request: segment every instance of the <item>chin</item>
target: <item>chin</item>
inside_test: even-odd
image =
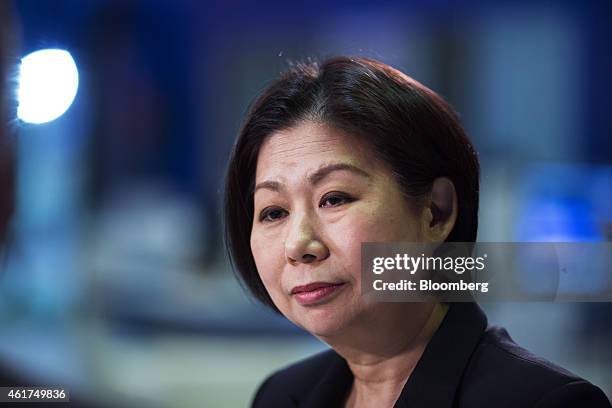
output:
[[[305,310],[301,310],[294,314],[295,319],[290,319],[299,326],[313,335],[324,338],[331,337],[341,334],[347,326],[347,317],[345,311],[340,310],[336,307],[318,307]]]
[[[304,327],[309,333],[319,338],[323,339],[335,337],[343,333],[343,329],[341,326],[334,324],[315,324]]]

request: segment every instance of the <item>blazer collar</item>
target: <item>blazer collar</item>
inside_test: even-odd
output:
[[[476,303],[453,303],[450,307],[444,320],[430,341],[403,389],[395,406],[404,408],[429,407],[452,407],[465,370],[473,353],[480,341],[487,326],[487,319],[484,313]]]
[[[352,385],[353,380],[353,376],[347,363],[341,356],[334,352],[332,355],[332,360],[326,371],[322,372],[320,381],[315,386],[306,396],[306,398],[294,398],[294,402],[301,408],[342,407],[345,399]]]
[[[441,407],[452,407],[466,367],[487,326],[487,317],[476,303],[453,303],[450,307],[442,323],[430,340],[424,352],[403,389],[395,405],[396,408]],[[308,394],[291,397],[298,407],[341,407],[352,385],[353,377],[346,361],[336,353],[333,353],[331,362],[326,370],[321,373],[321,379]]]

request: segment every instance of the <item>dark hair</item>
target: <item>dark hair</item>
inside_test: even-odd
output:
[[[277,311],[259,276],[250,247],[250,235],[254,212],[253,193],[257,161],[260,148],[267,137],[277,131],[290,128],[302,121],[310,120],[322,123],[361,138],[372,147],[380,159],[388,165],[405,194],[410,197],[418,197],[430,191],[432,183],[437,177],[446,176],[455,184],[458,202],[458,214],[455,226],[447,238],[447,242],[474,242],[477,236],[479,193],[479,165],[476,153],[456,115],[446,102],[434,92],[401,72],[385,64],[366,58],[336,57],[319,64],[312,62],[295,64],[267,87],[254,102],[239,133],[230,158],[226,176],[224,203],[225,239],[234,271],[254,296]]]

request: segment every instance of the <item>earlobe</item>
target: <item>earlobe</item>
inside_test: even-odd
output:
[[[439,177],[432,182],[432,187],[429,199],[426,205],[426,216],[424,220],[426,224],[424,227],[428,240],[436,242],[443,242],[452,230],[455,225],[458,209],[456,190],[452,181],[445,177]]]

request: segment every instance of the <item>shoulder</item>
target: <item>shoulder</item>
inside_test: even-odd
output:
[[[303,395],[313,388],[317,380],[336,360],[340,358],[333,350],[326,350],[288,366],[275,372],[266,378],[258,388],[252,403],[252,407],[272,407],[291,406],[296,403],[291,396],[299,395]]]
[[[503,328],[494,327],[486,330],[480,343],[474,352],[464,377],[462,399],[466,406],[499,406],[571,407],[575,406],[592,407],[610,407],[610,403],[601,389],[576,375],[540,357],[517,345]],[[577,401],[583,401],[577,405]]]

